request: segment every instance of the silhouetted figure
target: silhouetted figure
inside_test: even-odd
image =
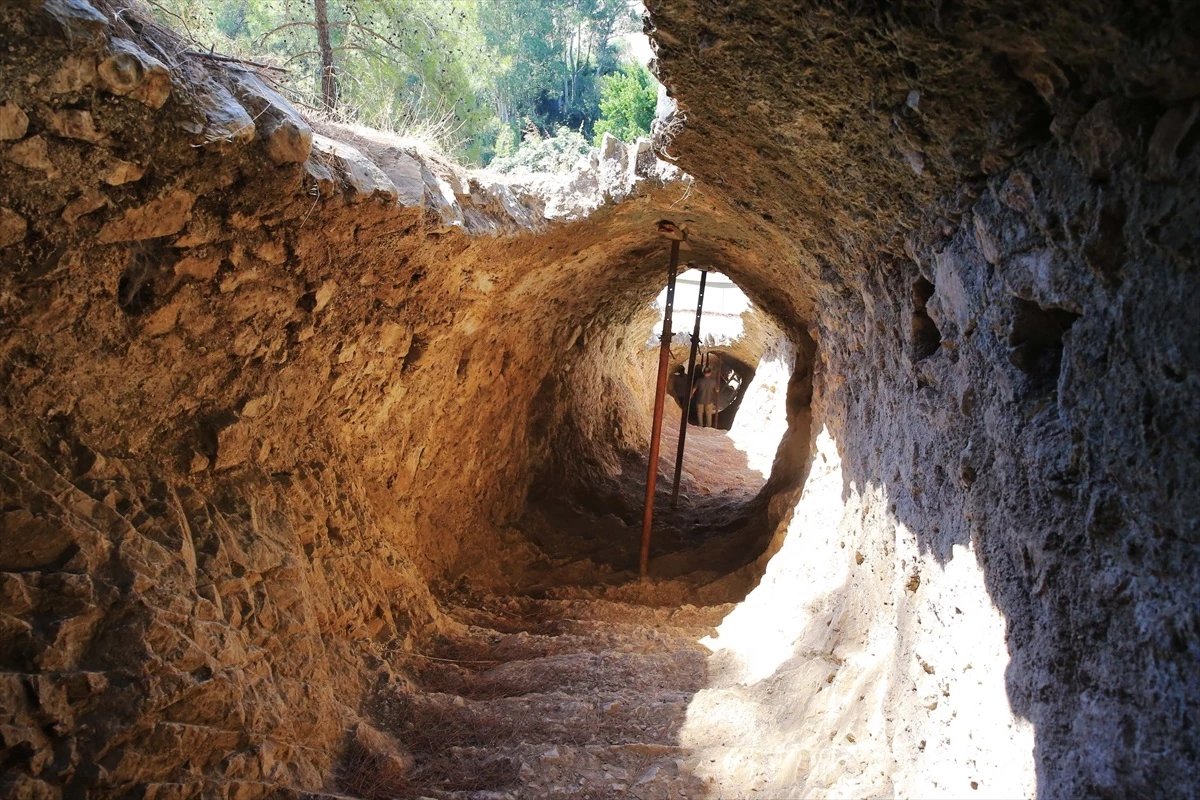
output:
[[[701,376],[694,384],[692,394],[696,399],[698,420],[702,428],[714,425],[719,384],[717,378],[713,376],[711,368],[705,367]]]

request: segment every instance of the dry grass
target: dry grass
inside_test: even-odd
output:
[[[390,800],[394,798],[416,796],[420,787],[413,773],[405,769],[394,759],[371,751],[355,741],[351,741],[337,770],[337,780],[342,789],[366,800]]]

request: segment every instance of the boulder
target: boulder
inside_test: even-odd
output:
[[[327,163],[332,164],[339,174],[344,185],[348,188],[353,199],[360,201],[379,195],[394,203],[397,199],[398,193],[396,187],[384,172],[373,162],[352,146],[314,133],[313,140],[313,149],[324,156]]]
[[[168,98],[171,90],[171,76],[165,65],[142,50],[133,42],[122,39],[113,39],[110,45],[112,54],[97,66],[98,85],[107,92],[120,96],[129,96],[152,108],[161,108]]]
[[[397,188],[399,202],[406,206],[420,206],[424,203],[426,186],[420,162],[412,156],[393,147],[380,166]]]
[[[24,137],[28,128],[28,117],[22,109],[14,103],[10,101],[0,107],[0,140],[9,140],[20,139]]]
[[[187,190],[177,188],[168,191],[154,200],[140,207],[127,211],[121,218],[108,222],[101,230],[98,237],[100,242],[105,243],[140,240],[165,236],[179,232],[188,222],[195,195]]]
[[[268,156],[275,164],[303,163],[311,153],[313,134],[312,129],[300,116],[293,106],[269,87],[257,76],[249,72],[237,71],[232,73],[232,85],[235,96],[254,118],[259,136],[264,141]]]
[[[108,18],[84,0],[46,0],[41,9],[61,25],[68,38],[94,40],[100,38],[110,25]]]
[[[24,217],[9,209],[0,207],[0,248],[9,246],[23,241],[27,233],[28,225]]]
[[[256,134],[255,122],[225,87],[209,81],[205,86],[199,87],[192,99],[203,120],[196,119],[180,121],[180,127],[200,137],[198,144],[223,150],[236,148],[251,142]]]

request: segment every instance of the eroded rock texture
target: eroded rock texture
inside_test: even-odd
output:
[[[651,3],[661,68],[689,121],[671,147],[686,170],[789,235],[800,251],[796,271],[774,282],[802,294],[801,315],[813,321],[819,344],[819,421],[838,443],[848,492],[881,491],[889,513],[876,523],[886,538],[914,536],[923,590],[958,545],[969,545],[1007,626],[1006,688],[1013,710],[1036,726],[1037,793],[1048,796],[1168,794],[1195,783],[1197,618],[1197,418],[1196,244],[1198,156],[1190,127],[1195,103],[1197,12],[1192,6],[985,4],[880,7],[838,4]]]
[[[667,216],[692,228],[689,257],[730,274],[772,319],[773,351],[795,366],[787,397],[789,433],[756,512],[767,533],[726,558],[730,578],[646,588],[650,602],[728,601],[764,574],[765,616],[779,616],[775,679],[713,661],[714,693],[696,701],[714,720],[738,703],[796,711],[747,724],[736,769],[709,768],[714,728],[678,732],[705,762],[674,766],[736,794],[739,775],[772,774],[777,795],[995,793],[1012,755],[1011,784],[1048,797],[1179,795],[1196,790],[1198,407],[1197,277],[1196,10],[1188,6],[987,4],[887,7],[829,4],[654,2],[649,11],[662,74],[688,120],[667,149],[696,181],[655,160],[645,146],[609,143],[593,164],[565,181],[505,182],[461,170],[415,147],[370,132],[312,127],[256,77],[199,57],[180,56],[168,31],[80,0],[46,0],[0,8],[0,419],[2,738],[5,791],[18,796],[255,796],[335,787],[338,761],[360,751],[400,772],[412,762],[371,713],[371,698],[414,689],[407,654],[466,628],[441,610],[448,584],[503,591],[539,557],[516,527],[534,480],[565,495],[612,478],[614,500],[649,433],[645,306],[660,287],[666,249],[653,224]],[[985,745],[1008,714],[1033,727],[1033,751]],[[970,725],[972,670],[1004,713]],[[807,595],[804,549],[846,580]],[[978,666],[954,646],[981,629]],[[798,494],[813,451],[820,480]]]

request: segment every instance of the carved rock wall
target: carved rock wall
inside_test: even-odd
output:
[[[6,46],[0,58],[0,319],[0,440],[3,452],[2,647],[5,790],[24,795],[263,796],[280,786],[317,790],[328,780],[369,687],[394,678],[387,653],[415,648],[445,628],[429,584],[469,573],[480,586],[505,582],[529,549],[510,528],[551,432],[530,427],[530,410],[548,373],[578,360],[580,376],[607,369],[614,329],[633,326],[656,292],[665,252],[653,224],[688,187],[680,173],[619,144],[567,180],[512,182],[472,175],[392,136],[327,126],[316,132],[257,76],[180,50],[179,42],[135,13],[69,0],[0,8]],[[620,449],[646,435],[642,407],[619,408]],[[615,423],[608,411],[584,404],[569,417],[590,431]],[[718,219],[731,212],[710,197],[702,213]],[[588,225],[551,223],[592,213]]]
[[[952,771],[916,777],[928,759],[970,764],[975,755],[929,708],[954,696],[925,695],[936,681],[915,656],[947,655],[938,672],[959,670],[956,607],[994,606],[1003,616],[1004,687],[1012,712],[1034,725],[1034,753],[1026,764],[1039,797],[1166,795],[1195,790],[1200,506],[1196,469],[1200,339],[1197,334],[1196,203],[1197,9],[1128,4],[965,3],[932,7],[810,3],[735,4],[682,0],[649,4],[660,69],[688,123],[671,145],[685,170],[799,242],[801,271],[776,282],[809,290],[800,309],[818,341],[816,421],[838,447],[845,509],[790,534],[811,539],[814,553],[832,553],[829,571],[850,576],[844,585],[791,596],[812,629],[798,624],[796,645],[847,656],[885,653],[892,689],[868,745],[848,743],[837,715],[780,722],[786,739],[812,757],[832,746],[863,771],[807,775],[770,787],[780,793],[1004,794],[1008,789]],[[851,719],[864,699],[850,669],[825,683],[781,669],[776,690],[833,691]],[[879,579],[892,586],[887,609],[864,610],[860,598]],[[955,576],[964,555],[974,561],[976,595]],[[1004,773],[993,755],[981,757],[979,772]],[[873,765],[877,747],[891,751],[881,775]],[[888,618],[878,629],[865,622],[876,613]]]

